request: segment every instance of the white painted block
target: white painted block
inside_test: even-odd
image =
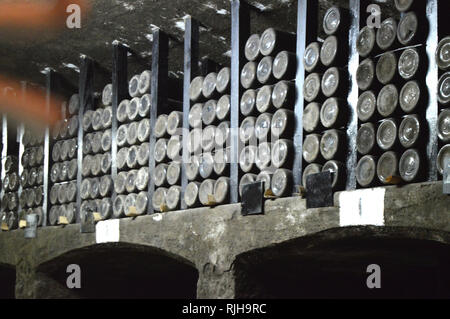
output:
[[[115,219],[111,220],[101,221],[96,224],[96,243],[104,243],[119,242],[120,236],[120,220],[118,219]]]
[[[353,226],[364,226],[368,225],[379,226],[384,226],[385,223],[384,218],[384,210],[385,188],[377,188],[373,189],[359,190],[341,193],[339,201],[340,205],[340,227]]]

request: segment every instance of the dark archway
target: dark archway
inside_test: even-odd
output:
[[[71,251],[39,266],[37,275],[36,298],[154,298],[196,298],[198,275],[196,268],[185,260],[172,256],[161,250],[141,245],[119,243],[117,244],[101,244]],[[81,270],[81,289],[68,289],[66,283],[68,276],[67,267],[72,264],[79,265]]]
[[[2,264],[0,264],[0,299],[14,299],[15,297],[16,272],[15,268],[13,266]]]
[[[236,283],[236,298],[361,298],[365,299],[380,298],[450,298],[450,276],[448,271],[450,264],[450,234],[420,230],[388,228],[359,227],[332,230],[239,255],[235,261],[234,268]],[[381,268],[381,289],[369,289],[366,284],[368,276],[367,266],[377,263]]]

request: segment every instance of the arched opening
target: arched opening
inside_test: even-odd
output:
[[[355,298],[359,299],[398,298],[450,298],[450,276],[448,270],[450,266],[450,234],[407,229],[380,229],[359,227],[333,230],[242,254],[237,257],[234,267],[236,283],[236,298]],[[374,264],[380,266],[381,289],[369,289],[367,285],[368,278],[373,272],[367,273],[367,267]],[[434,241],[437,237],[440,242]]]
[[[16,272],[15,268],[13,266],[2,264],[0,264],[0,299],[14,299],[15,297]]]
[[[140,245],[117,243],[90,246],[86,248],[71,251],[39,266],[37,275],[36,290],[36,298],[136,298],[158,298],[196,298],[198,274],[197,270],[185,260],[172,256],[158,249]],[[81,289],[68,289],[67,284],[67,278],[75,272],[67,273],[67,267],[72,264],[79,265],[81,274]]]

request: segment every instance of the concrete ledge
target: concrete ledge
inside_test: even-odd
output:
[[[178,262],[196,268],[199,274],[197,297],[204,298],[234,297],[234,278],[231,272],[237,256],[244,253],[319,233],[330,234],[330,239],[349,228],[342,227],[342,214],[349,214],[339,204],[342,193],[336,193],[335,198],[335,207],[306,210],[306,200],[299,198],[286,198],[265,202],[265,215],[244,217],[240,213],[240,203],[212,208],[203,208],[137,217],[136,219],[121,219],[118,223],[119,243],[141,245],[153,248],[152,254],[166,256]],[[0,233],[0,264],[15,266],[17,271],[16,288],[16,296],[28,298],[41,297],[35,294],[34,282],[36,278],[36,270],[41,265],[76,250],[97,245],[96,234],[81,234],[79,225],[71,225],[64,227],[49,227],[38,230],[37,238],[30,240],[24,239],[22,230]],[[448,243],[445,234],[450,231],[450,197],[442,195],[442,183],[427,183],[396,187],[385,188],[382,224],[376,224],[380,229],[387,227],[393,230],[387,236],[394,236],[396,228],[400,232],[406,229],[422,229],[430,234],[428,239]],[[371,228],[371,224],[351,225]]]

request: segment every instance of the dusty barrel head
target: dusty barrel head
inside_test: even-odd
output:
[[[223,95],[218,101],[216,107],[216,118],[220,121],[222,121],[229,117],[231,104],[229,95]]]
[[[239,157],[239,164],[241,169],[244,173],[248,173],[252,171],[254,169],[256,162],[257,147],[253,145],[249,145],[242,149],[242,150]]]
[[[365,26],[365,27],[361,29],[357,38],[357,40],[356,47],[358,52],[361,57],[366,57],[373,51],[375,44],[376,40],[376,36],[375,31],[374,29],[367,26]]]
[[[400,20],[398,25],[397,32],[397,37],[399,41],[402,45],[407,45],[411,43],[415,38],[417,34],[419,24],[417,16],[414,12],[408,12],[403,15]]]
[[[8,227],[10,230],[17,229],[19,220],[17,212],[11,211],[7,214],[6,224],[7,222]]]
[[[126,184],[127,174],[126,172],[119,172],[114,180],[114,190],[115,190],[117,194],[123,194],[125,191]]]
[[[397,141],[398,137],[398,128],[396,123],[394,119],[387,119],[382,122],[378,128],[377,133],[377,143],[380,148],[385,151],[392,149]]]
[[[132,193],[135,192],[136,188],[137,170],[131,170],[127,172],[126,183],[125,188],[128,193]]]
[[[37,162],[36,161],[36,147],[35,149],[34,147],[30,149],[29,158],[29,166],[33,167],[36,166]],[[8,163],[5,162],[5,172],[8,172],[15,168],[16,166],[15,162],[10,159],[10,161],[8,161]],[[9,165],[6,165],[7,163]]]
[[[262,113],[266,112],[273,108],[272,99],[273,86],[267,85],[264,86],[258,90],[256,97],[256,107],[259,112]]]
[[[140,99],[139,107],[138,109],[138,113],[140,117],[144,118],[148,117],[149,113],[150,113],[151,99],[151,95],[149,94],[144,94]]]
[[[260,115],[259,115],[255,123],[255,134],[256,138],[260,141],[266,141],[269,139],[270,135],[271,126],[272,120],[273,117],[271,113],[264,113]]]
[[[86,110],[83,115],[83,120],[82,122],[83,126],[83,130],[84,132],[88,132],[92,130],[92,122],[94,114],[94,111],[90,110]]]
[[[48,219],[48,223],[49,221],[50,226],[54,226],[56,225],[59,218],[59,206],[52,206],[50,209]]]
[[[5,162],[4,166],[6,174],[7,173],[9,173],[17,169],[18,158],[15,156],[7,156]],[[37,158],[37,156],[35,157]],[[37,159],[36,160],[37,163]]]
[[[365,122],[369,121],[374,115],[377,108],[377,99],[373,91],[364,91],[359,97],[357,104],[357,111],[358,117],[360,121]]]
[[[256,166],[261,170],[268,168],[270,166],[272,153],[272,144],[267,142],[263,142],[258,145],[257,150],[255,162]]]
[[[448,168],[448,166],[450,162],[450,145],[444,145],[446,146],[442,147],[438,154],[437,160],[437,164],[438,172],[442,175],[444,175],[444,171],[447,166]]]
[[[69,119],[68,126],[68,134],[70,137],[74,137],[78,134],[79,120],[78,116],[76,114]]]
[[[409,80],[415,77],[419,69],[420,63],[420,55],[416,49],[411,48],[405,50],[401,55],[398,62],[398,71],[401,77],[406,80]]]
[[[77,185],[75,181],[74,181],[67,184],[67,198],[68,202],[72,202],[76,201],[77,189]],[[42,188],[42,192],[43,194],[43,190]]]
[[[92,153],[96,154],[100,152],[102,145],[102,140],[103,132],[96,132],[92,134],[92,140],[91,144],[92,148]]]
[[[130,145],[134,145],[137,143],[138,139],[138,126],[137,122],[133,122],[129,124],[127,128],[127,138],[126,136],[127,144]]]
[[[420,155],[417,149],[410,149],[405,151],[402,156],[399,162],[399,170],[401,178],[406,182],[409,183],[413,182],[417,180],[420,174],[422,164]]]
[[[78,94],[73,94],[70,98],[68,106],[68,113],[72,115],[78,113],[78,112],[80,105],[80,98]]]
[[[379,114],[385,118],[390,116],[394,114],[396,110],[398,105],[399,97],[398,91],[395,85],[390,84],[383,87],[380,92],[377,98],[377,109]]]
[[[199,193],[199,199],[201,204],[205,206],[208,206],[212,204],[210,198],[215,196],[214,195],[214,187],[215,181],[211,179],[206,179],[200,184]]]
[[[59,147],[60,152],[59,156],[61,161],[63,161],[67,160],[69,156],[70,144],[70,140],[64,140],[66,141],[61,141],[60,148]],[[38,156],[41,157],[41,155],[36,152],[36,160],[38,160]],[[43,149],[42,151],[42,158],[43,156]]]
[[[135,182],[137,190],[142,191],[146,190],[148,186],[149,178],[149,168],[147,167],[142,167],[137,171],[136,180]]]
[[[225,67],[221,69],[217,75],[216,82],[216,90],[220,93],[222,94],[227,92],[230,90],[231,80],[231,70],[229,67]]]
[[[171,160],[175,161],[179,161],[181,158],[182,148],[181,137],[177,135],[175,135],[171,137],[167,143],[167,157]]]
[[[62,124],[60,130],[60,134],[59,134],[61,139],[64,139],[68,137],[68,130],[69,130],[67,118],[62,121]]]
[[[211,73],[210,73],[205,77],[203,81],[202,92],[203,96],[207,99],[211,99],[216,93],[216,89],[217,73],[213,72]]]
[[[104,198],[101,200],[99,212],[102,220],[105,220],[110,219],[113,214],[113,209],[112,205],[111,198]]]
[[[82,163],[82,176],[85,177],[89,176],[91,173],[91,168],[93,160],[93,157],[90,155],[88,155],[84,157]]]
[[[356,170],[356,176],[358,184],[363,187],[367,187],[373,184],[375,179],[377,169],[376,158],[370,155],[365,155],[367,156],[362,157],[358,163]]]
[[[144,119],[139,122],[137,130],[137,139],[141,142],[145,142],[149,140],[150,132],[150,120],[148,119]]]
[[[197,128],[201,127],[202,122],[202,118],[203,104],[199,103],[197,103],[192,106],[189,112],[189,124],[191,128]]]
[[[271,159],[272,165],[278,168],[289,166],[292,164],[294,147],[293,142],[290,140],[285,139],[281,139],[276,141],[273,145],[271,153]]]
[[[158,116],[156,122],[154,130],[154,135],[155,133],[156,138],[161,138],[167,135],[167,128],[168,116],[165,114],[163,114]]]
[[[270,171],[262,171],[257,175],[256,182],[263,182],[264,186],[264,190],[266,191],[270,189],[271,189],[271,183],[273,175],[274,174]]]
[[[148,193],[143,191],[139,193],[136,196],[135,202],[136,212],[138,215],[142,215],[146,213],[147,209],[148,201]]]
[[[342,87],[342,82],[341,75],[338,68],[334,67],[332,67],[327,70],[323,75],[321,84],[322,92],[326,97],[330,97],[334,95],[338,91],[339,87]]]
[[[167,160],[168,159],[167,154],[167,144],[169,140],[167,139],[161,138],[159,139],[158,139],[155,145],[154,153],[154,157],[157,163],[163,162]]]
[[[140,75],[135,75],[130,79],[128,87],[129,91],[129,95],[133,98],[139,96],[139,83]]]
[[[65,216],[69,224],[71,224],[75,223],[76,219],[76,204],[74,203],[70,203],[66,205],[65,206],[65,212],[64,216]]]
[[[320,120],[320,111],[321,107],[320,104],[316,103],[317,102],[312,102],[307,105],[304,110],[303,117],[302,122],[303,120],[303,128],[307,133],[311,133],[315,131],[319,128]]]
[[[304,86],[303,87],[303,91],[304,99],[308,102],[312,102],[318,98],[321,91],[321,76],[317,73],[312,73],[305,78]]]
[[[274,195],[278,197],[282,197],[286,196],[290,194],[293,188],[293,176],[292,171],[285,169],[277,169],[274,173],[272,177],[271,189]]]
[[[139,166],[143,166],[147,164],[149,159],[149,143],[142,143],[138,148],[137,159]]]
[[[295,115],[293,111],[285,109],[280,109],[272,116],[271,129],[272,135],[279,138],[288,137],[292,137],[293,130],[295,126]]]
[[[18,172],[11,172],[10,174],[9,172],[9,177],[8,190],[11,191],[15,191],[18,189],[19,185],[19,177],[17,173]]]
[[[113,216],[116,218],[120,218],[124,216],[125,216],[124,211],[124,207],[126,196],[124,195],[119,195],[114,199],[113,206]]]
[[[273,57],[269,56],[265,56],[259,63],[256,70],[256,76],[259,83],[264,84],[268,83],[273,81],[273,61],[274,61]]]
[[[295,53],[290,52],[286,51],[282,51],[278,53],[273,61],[273,68],[272,72],[274,77],[279,80],[284,79],[290,80],[295,78],[297,65],[296,57]]]
[[[22,165],[25,167],[30,167],[29,162],[30,153],[30,149],[25,149],[22,155]],[[59,152],[55,153],[57,154],[59,160]],[[52,159],[53,157],[53,151],[52,153]]]
[[[128,147],[127,162],[127,167],[130,168],[134,168],[138,166],[137,159],[138,147],[135,145],[134,145],[129,148]]]
[[[6,191],[8,190],[9,184],[9,174],[7,174],[4,179],[2,185],[3,189]]]
[[[111,195],[113,188],[113,182],[111,176],[107,175],[100,177],[100,180],[99,193],[101,197],[106,197],[110,195]]]
[[[202,94],[203,87],[204,77],[200,76],[197,76],[191,81],[190,86],[190,97],[191,101],[195,102],[201,98]]]
[[[112,104],[112,100],[113,88],[112,84],[107,84],[104,88],[102,92],[102,104],[106,106],[110,105]]]
[[[167,188],[159,187],[161,188],[157,188],[153,194],[152,203],[153,209],[156,211],[161,212],[163,207],[166,205],[166,201],[167,193],[168,189]]]
[[[20,183],[23,188],[26,188],[24,187],[28,186],[28,179],[29,171],[25,169],[25,171],[24,169],[20,176]]]
[[[58,195],[57,193],[58,198],[58,202],[59,204],[63,204],[67,202],[68,200],[67,195],[67,184],[63,183],[65,184],[60,184],[58,190]],[[35,195],[36,197],[36,192]]]
[[[123,124],[121,125],[120,125],[117,131],[116,140],[118,148],[119,147],[126,145],[127,141],[128,130],[128,126],[127,124]]]
[[[101,172],[102,158],[102,154],[98,154],[94,156],[93,156],[92,160],[91,169],[91,174],[94,176],[99,176]]]
[[[130,103],[127,104],[126,112],[127,114],[127,119],[130,121],[134,121],[138,118],[138,114],[140,102],[140,98],[136,97],[132,99],[131,99]]]
[[[419,102],[421,98],[421,90],[419,85],[417,81],[409,81],[402,87],[399,98],[399,102],[402,109],[405,113],[410,113],[415,111],[419,104]]]
[[[91,181],[91,188],[90,197],[91,199],[95,199],[99,197],[100,182],[99,178],[92,178]]]
[[[390,180],[394,177],[399,176],[398,169],[398,155],[394,152],[390,151],[383,154],[379,159],[377,165],[377,175],[380,182],[385,185],[390,184]]]
[[[124,204],[124,212],[126,216],[132,216],[134,212],[133,212],[131,208],[133,207],[135,208],[136,203],[136,199],[137,195],[132,193],[127,195],[126,196]]]
[[[94,111],[92,119],[92,129],[95,131],[97,131],[102,128],[102,123],[103,109],[101,108],[99,108]]]
[[[397,38],[397,23],[395,19],[393,18],[387,18],[382,22],[380,27],[377,31],[376,36],[376,40],[378,47],[382,50],[388,50],[394,43]]]
[[[77,171],[78,170],[77,163],[77,159],[74,159],[67,162],[67,176],[68,180],[72,180],[76,179]]]
[[[190,182],[186,187],[186,189],[184,195],[184,200],[187,206],[189,207],[193,207],[198,206],[199,202],[198,195],[199,195],[199,191],[200,183],[196,182]]]
[[[213,100],[209,100],[203,105],[202,114],[202,121],[204,125],[209,125],[213,124],[216,120],[216,115],[217,101]]]
[[[438,100],[442,105],[446,105],[450,104],[450,72],[447,72],[440,77],[438,85]]]
[[[59,181],[67,181],[68,179],[68,162],[64,162],[60,163],[60,170],[58,178]]]
[[[274,55],[278,52],[284,50],[291,51],[291,52],[295,51],[296,46],[295,45],[295,40],[296,38],[294,34],[274,29],[275,28],[267,28],[262,34],[260,40],[260,46],[259,48],[262,55],[267,56]]]
[[[372,85],[374,81],[375,75],[375,66],[372,60],[370,59],[364,59],[359,65],[357,70],[356,75],[357,84],[360,90],[365,90],[369,89]]]
[[[198,179],[200,177],[199,172],[199,159],[197,155],[192,155],[194,156],[191,156],[188,163],[186,163],[186,175],[189,181],[194,181]]]
[[[419,119],[417,115],[409,115],[404,117],[399,128],[399,133],[398,131],[399,139],[401,144],[404,148],[408,148],[415,147],[419,140],[421,133],[421,125]]]
[[[162,163],[157,165],[156,164],[155,170],[153,176],[155,186],[159,187],[167,184],[167,174],[168,164]]]
[[[230,180],[230,178],[226,177],[221,177],[215,182],[214,187],[214,199],[217,204],[223,204],[227,202],[228,202],[229,198]]]
[[[254,62],[249,62],[244,65],[244,66],[241,71],[240,78],[241,85],[246,89],[250,89],[256,85],[257,75],[256,76],[257,70],[258,65]]]
[[[152,72],[149,70],[144,70],[139,76],[138,86],[139,94],[142,95],[146,94],[151,92],[151,84]]]
[[[108,174],[111,168],[111,154],[109,153],[104,153],[103,155],[102,153],[101,164],[101,170],[103,174]]]
[[[344,124],[344,120],[343,118],[345,113],[343,105],[340,105],[338,98],[329,98],[323,103],[320,113],[320,118],[322,126],[326,128],[332,128]]]
[[[17,193],[9,193],[8,196],[8,209],[11,211],[16,210],[18,206],[18,198]]]
[[[228,167],[230,155],[229,154],[229,149],[220,149],[215,152],[214,157],[214,172],[219,176],[224,175],[226,170]]]
[[[204,179],[210,178],[213,175],[214,171],[214,159],[211,153],[204,153],[199,156],[199,172],[200,176]]]
[[[80,197],[84,200],[88,199],[90,196],[91,186],[91,182],[89,178],[85,178],[87,179],[83,179],[83,180],[80,187]]]
[[[285,81],[279,81],[274,87],[272,93],[272,102],[275,107],[279,109],[284,107],[289,108],[294,104],[295,98],[295,86],[293,83]]]
[[[261,55],[260,50],[260,36],[257,34],[252,34],[247,40],[246,42],[244,51],[245,57],[248,61],[253,61],[258,60]]]
[[[436,51],[435,57],[437,62],[438,67],[442,70],[448,70],[450,67],[450,36],[447,36],[440,41],[438,47]]]
[[[341,13],[339,8],[335,6],[333,6],[327,10],[324,16],[322,25],[323,27],[324,32],[328,35],[332,35],[336,33],[338,31],[341,24]]]
[[[172,186],[167,190],[166,201],[167,208],[172,211],[175,210],[179,209],[180,205],[181,193],[181,187],[179,186],[174,186],[176,185]]]
[[[337,130],[333,129],[331,130],[325,131],[321,139],[320,146],[320,151],[323,158],[328,161],[334,159],[344,152],[345,144],[345,140],[346,142],[345,136],[342,131]]]
[[[364,123],[366,124],[362,124],[357,134],[357,140],[356,144],[358,152],[363,155],[366,155],[370,153],[373,149],[376,143],[376,135],[375,126],[371,123]]]
[[[445,143],[446,143],[450,142],[450,109],[444,109],[440,114],[438,119],[438,123],[437,127],[438,131],[438,136],[441,141]]]
[[[376,67],[376,75],[379,82],[385,85],[391,82],[394,78],[396,74],[397,64],[397,60],[396,55],[392,52],[389,52],[382,54],[378,61]]]
[[[226,121],[224,121],[219,124],[215,130],[214,137],[215,142],[217,146],[221,147],[228,144],[229,143],[230,133],[230,122]]]
[[[305,69],[308,72],[313,72],[319,64],[320,60],[320,45],[318,42],[314,42],[310,44],[309,44],[305,50],[305,53],[303,58]]]
[[[121,101],[117,108],[116,115],[118,122],[125,122],[127,119],[127,111],[128,105],[130,102],[130,101],[126,99]]]
[[[126,162],[127,164],[128,153],[128,149],[129,148],[125,147],[119,150],[116,155],[116,163],[117,167],[119,170],[125,168]]]
[[[332,174],[332,188],[335,189],[339,186],[341,186],[345,185],[345,178],[346,178],[344,174],[345,172],[345,165],[338,161],[332,160],[327,162],[326,162],[322,168],[322,172],[331,172]]]
[[[248,174],[244,174],[239,181],[239,196],[243,197],[242,196],[242,192],[243,190],[245,185],[254,183],[255,181],[256,183],[256,178],[259,177],[255,174],[249,173]]]
[[[92,148],[93,136],[92,134],[86,134],[83,139],[83,155],[86,155],[92,152]]]
[[[242,115],[247,116],[248,116],[256,112],[256,97],[257,95],[255,90],[251,89],[249,89],[244,92],[241,98],[240,103],[240,111]]]
[[[175,162],[171,162],[168,166],[166,171],[166,175],[167,183],[170,185],[174,185],[179,183],[181,176],[181,167],[179,163]]]
[[[216,127],[212,125],[209,125],[203,129],[202,135],[202,139],[201,143],[203,151],[206,152],[211,152],[215,147],[215,139]],[[179,153],[181,149],[181,142],[179,142],[179,148],[178,146],[176,149],[177,153],[175,154],[179,157]],[[179,141],[180,137],[175,138]],[[174,160],[176,158],[174,157],[170,159]]]
[[[306,162],[311,163],[312,163],[316,161],[320,158],[320,147],[321,135],[317,134],[310,134],[305,137],[305,139],[303,143],[303,157]]]
[[[103,132],[101,138],[101,148],[103,152],[107,152],[111,149],[112,143],[111,130],[107,130]]]
[[[334,64],[335,64],[338,54],[338,41],[337,37],[333,35],[326,38],[321,47],[320,55],[320,59],[323,65],[328,67]]]
[[[174,111],[169,114],[167,122],[167,133],[170,135],[175,135],[177,132],[177,130],[182,128],[183,120],[183,113],[178,111]]]
[[[53,183],[55,183],[59,181],[59,178],[61,169],[61,165],[60,163],[56,163],[52,165],[50,173],[50,178]]]

